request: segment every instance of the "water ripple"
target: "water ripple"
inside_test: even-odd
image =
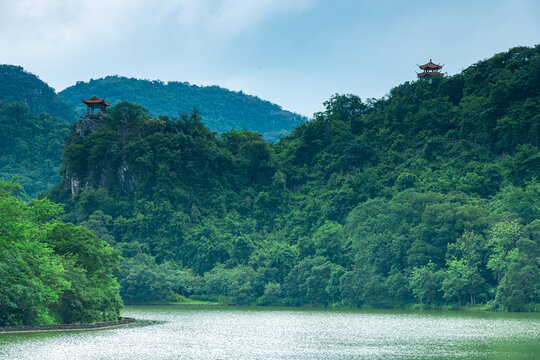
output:
[[[235,359],[419,359],[426,358],[459,359],[480,358],[535,359],[540,352],[540,317],[536,314],[515,314],[411,313],[394,311],[376,312],[352,312],[218,308],[152,307],[128,307],[124,315],[141,319],[137,325],[124,328],[88,332],[10,335],[0,335],[0,359]]]

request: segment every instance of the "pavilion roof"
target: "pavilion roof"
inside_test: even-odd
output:
[[[429,76],[427,77],[434,76],[439,76],[443,77],[444,75],[443,73],[435,71],[431,72],[424,72],[418,73],[416,74],[420,77],[422,77]]]
[[[442,66],[438,64],[433,63],[431,59],[429,59],[431,60],[427,63],[418,67],[423,70],[428,69],[433,69],[435,70],[442,69],[443,66]]]
[[[95,96],[91,97],[93,98],[87,99],[82,99],[82,102],[88,105],[99,105],[110,106],[111,104],[104,101],[106,100],[99,98]]]

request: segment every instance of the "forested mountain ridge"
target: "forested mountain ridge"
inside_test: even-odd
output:
[[[0,178],[8,180],[16,177],[19,183],[23,185],[25,193],[31,196],[35,196],[40,193],[45,193],[61,180],[60,173],[60,162],[65,138],[69,132],[69,125],[45,113],[33,116],[26,105],[22,103],[0,100]]]
[[[24,191],[31,196],[46,192],[59,182],[60,159],[63,147],[63,142],[69,131],[69,122],[75,122],[75,114],[71,108],[59,99],[54,90],[36,76],[25,71],[21,67],[9,65],[0,65],[0,178],[9,179],[17,176],[19,181],[24,187]]]
[[[69,123],[73,123],[77,118],[76,114],[71,107],[61,100],[53,89],[35,75],[25,71],[22,67],[11,65],[0,65],[0,100],[21,102],[27,106],[31,115],[38,115],[45,113]]]
[[[140,104],[155,116],[161,115],[174,116],[192,111],[195,106],[201,113],[203,123],[213,131],[224,132],[234,129],[240,130],[244,128],[261,133],[266,140],[275,141],[301,123],[308,120],[303,116],[284,110],[279,106],[242,92],[234,92],[218,86],[203,86],[191,85],[185,82],[169,82],[153,81],[115,76],[109,76],[104,78],[82,82],[67,88],[59,93],[60,98],[73,107],[80,115],[84,115],[86,109],[80,102],[81,97],[87,98],[97,94],[113,104],[124,101]]]
[[[353,95],[335,95],[326,104],[326,109],[274,145],[265,141],[258,134],[243,130],[214,135],[201,121],[197,113],[176,118],[150,116],[143,107],[125,102],[116,105],[93,133],[82,135],[74,127],[68,138],[63,157],[63,184],[49,193],[50,199],[66,204],[65,220],[84,224],[123,253],[121,292],[126,301],[166,301],[178,294],[219,299],[227,303],[292,304],[367,306],[408,306],[412,304],[457,306],[467,303],[511,310],[538,310],[540,290],[540,184],[539,122],[540,106],[540,48],[517,48],[477,63],[455,76],[406,83],[393,89],[386,98],[365,102]]]

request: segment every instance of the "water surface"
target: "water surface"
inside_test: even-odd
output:
[[[0,359],[425,359],[429,358],[450,359],[540,359],[540,314],[514,314],[447,312],[367,311],[347,311],[219,307],[127,306],[123,315],[145,320],[138,325],[108,330],[38,334],[0,335]]]

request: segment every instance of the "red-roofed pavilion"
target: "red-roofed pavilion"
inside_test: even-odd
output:
[[[443,68],[443,65],[433,63],[431,59],[430,60],[430,61],[424,65],[420,65],[419,68],[424,71],[420,73],[417,73],[418,77],[422,78],[426,77],[431,78],[429,77],[439,76],[443,77],[444,75],[443,73],[439,71]]]
[[[82,99],[82,102],[86,104],[87,106],[87,117],[92,118],[96,118],[102,116],[107,113],[106,112],[106,108],[112,104],[105,102],[105,99],[101,99],[95,96],[91,97],[93,98],[87,99]],[[95,109],[99,109],[96,112]]]

